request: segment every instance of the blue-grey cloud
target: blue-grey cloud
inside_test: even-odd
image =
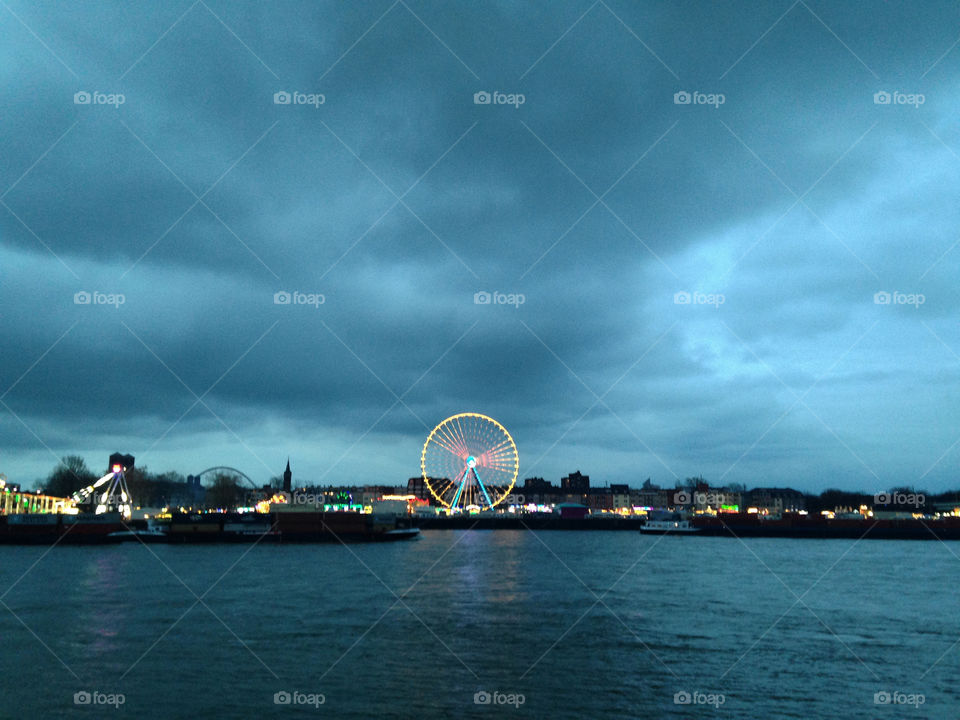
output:
[[[301,480],[398,483],[419,472],[419,448],[432,426],[455,412],[476,410],[499,418],[518,439],[522,473],[557,478],[578,467],[600,482],[673,481],[696,473],[723,482],[868,489],[912,482],[932,490],[956,486],[959,347],[956,325],[960,162],[955,5],[944,2],[915,17],[896,7],[859,8],[807,2],[731,8],[688,2],[653,8],[626,3],[381,3],[357,5],[206,2],[87,8],[16,2],[3,11],[0,182],[0,316],[5,348],[0,358],[0,471],[27,484],[45,475],[59,454],[83,453],[95,467],[110,450],[133,452],[153,469],[195,470],[225,462],[265,481],[291,455]],[[523,95],[523,104],[475,104],[480,91]],[[77,92],[123,94],[123,104],[73,102]],[[477,292],[501,293],[516,303],[475,304]],[[276,292],[300,293],[315,302],[274,304]],[[276,92],[302,93],[302,103],[275,104]],[[681,92],[702,94],[688,104],[674,102]]]

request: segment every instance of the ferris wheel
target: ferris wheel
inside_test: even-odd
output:
[[[464,510],[472,506],[482,509],[492,508],[505,499],[515,484],[519,466],[518,452],[512,437],[500,423],[490,417],[475,413],[462,413],[448,418],[439,424],[429,435],[422,449],[421,465],[424,482],[436,500],[447,508]]]

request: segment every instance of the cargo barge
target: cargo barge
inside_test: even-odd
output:
[[[828,539],[954,540],[960,540],[960,517],[918,518],[833,518],[795,513],[785,513],[779,517],[769,518],[757,514],[737,513],[727,513],[715,516],[697,516],[690,521],[699,531],[700,536],[807,538]]]
[[[171,517],[166,530],[167,541],[171,543],[242,542],[357,542],[401,540],[416,537],[419,533],[404,516],[341,511],[329,512],[310,510],[276,511],[264,514],[244,513],[178,514]]]
[[[179,513],[162,520],[125,520],[121,513],[39,514],[22,514],[0,515],[0,544],[107,544],[127,541],[140,542],[194,543],[257,542],[375,542],[403,540],[418,537],[420,530],[412,526],[407,516],[395,514],[377,514],[342,511],[332,512],[297,510],[265,513]]]
[[[55,543],[71,545],[84,544],[102,544],[119,542],[122,540],[114,534],[129,529],[119,512],[96,514],[43,514],[39,513],[0,515],[0,544],[40,544],[51,545]]]
[[[935,540],[960,540],[960,517],[880,519],[870,517],[854,518],[827,518],[820,516],[786,512],[779,518],[746,513],[723,513],[715,516],[705,515],[683,516],[684,530],[666,528],[661,521],[632,516],[620,516],[612,513],[592,514],[584,518],[566,518],[554,513],[508,514],[480,514],[474,515],[413,517],[414,524],[423,529],[446,530],[505,530],[630,531],[648,534],[668,534],[701,537],[848,539]],[[677,513],[673,520],[680,521],[681,515]]]

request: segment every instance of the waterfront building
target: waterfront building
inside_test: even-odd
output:
[[[579,469],[569,475],[561,478],[561,490],[568,494],[588,494],[590,490],[590,483],[589,476],[581,474]]]
[[[533,477],[523,479],[523,488],[525,492],[534,493],[548,493],[556,490],[556,487],[541,477]]]
[[[553,505],[561,501],[561,496],[559,490],[556,486],[542,478],[538,477],[524,479],[521,494],[523,495],[525,504],[548,505]]]
[[[632,490],[630,496],[630,502],[633,507],[649,508],[654,509],[665,509],[673,505],[673,495],[674,489],[661,488],[658,484],[654,484],[649,477],[643,484],[639,490]]]
[[[706,483],[698,483],[694,490],[692,497],[692,505],[694,512],[712,514],[723,512],[738,512],[743,502],[742,492],[731,490],[725,487],[711,487]]]
[[[750,508],[756,508],[759,514],[780,515],[784,512],[799,512],[807,509],[806,499],[803,493],[792,488],[758,487],[745,492],[744,503]]]
[[[612,509],[617,510],[628,510],[632,508],[630,488],[627,484],[611,484],[610,488]]]
[[[589,503],[590,485],[589,476],[583,475],[578,470],[565,477],[561,478],[561,494],[564,502],[581,504],[585,506]]]
[[[631,504],[635,507],[642,507],[660,509],[664,509],[673,505],[672,499],[673,489],[668,489],[656,487],[653,488],[645,487],[637,491],[631,492]]]
[[[594,488],[590,489],[587,495],[587,506],[593,511],[613,511],[613,495],[609,487],[603,488]]]

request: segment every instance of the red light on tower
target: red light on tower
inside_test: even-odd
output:
[[[113,474],[120,473],[134,467],[135,459],[132,455],[115,452],[110,455],[108,462],[108,467]]]

